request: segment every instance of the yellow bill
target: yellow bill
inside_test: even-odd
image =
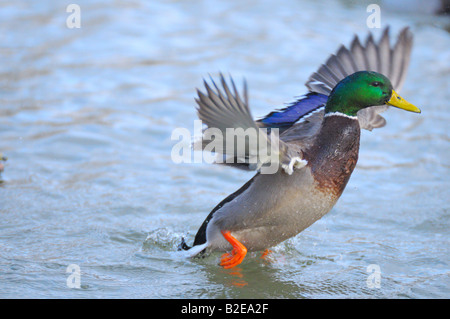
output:
[[[405,100],[400,96],[393,90],[392,91],[392,95],[390,99],[386,104],[408,111],[417,113],[421,113],[421,111],[419,108]]]

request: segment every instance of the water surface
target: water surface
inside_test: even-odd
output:
[[[421,108],[421,116],[393,109],[384,114],[388,121],[386,128],[363,133],[359,163],[341,199],[331,212],[304,232],[274,248],[270,263],[251,253],[236,271],[219,268],[220,253],[201,260],[188,260],[175,249],[183,235],[190,243],[200,224],[215,205],[253,175],[206,164],[173,164],[170,155],[173,144],[170,133],[179,126],[193,131],[195,87],[201,87],[203,78],[220,71],[232,74],[240,86],[244,76],[249,84],[250,104],[254,115],[260,117],[307,91],[302,83],[342,43],[348,44],[354,34],[366,35],[367,6],[348,1],[284,1],[282,6],[269,1],[134,1],[77,1],[81,9],[81,29],[68,29],[66,4],[53,1],[4,1],[0,11],[0,151],[8,157],[0,186],[0,298],[449,298],[449,261],[449,91],[450,41],[447,18],[416,12],[403,13],[382,5],[382,26],[390,24],[394,35],[404,26],[410,26],[415,38],[410,70],[401,95]],[[68,288],[66,268],[75,263],[81,269],[81,288]],[[367,266],[376,264],[381,272],[380,288],[369,288]]]

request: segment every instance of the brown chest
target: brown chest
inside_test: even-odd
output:
[[[316,184],[320,191],[330,193],[337,197],[341,195],[356,165],[358,159],[360,135],[360,128],[357,119],[336,115],[325,117],[320,131],[313,146],[305,151],[305,155],[312,172]]]

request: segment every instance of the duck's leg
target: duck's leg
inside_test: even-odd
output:
[[[240,264],[243,260],[247,252],[247,248],[235,238],[231,235],[230,231],[221,231],[222,234],[227,241],[233,246],[233,250],[229,253],[223,254],[222,256],[220,265],[227,269],[234,267]]]

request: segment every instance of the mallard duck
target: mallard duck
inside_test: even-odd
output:
[[[390,46],[389,31],[387,27],[377,43],[370,34],[363,46],[356,35],[349,49],[343,46],[322,65],[317,72],[313,73],[306,84],[309,93],[285,108],[271,113],[256,122],[250,112],[246,85],[241,99],[232,78],[230,87],[224,77],[220,76],[221,88],[211,79],[212,87],[205,81],[206,94],[198,91],[198,116],[208,128],[213,128],[224,136],[214,151],[218,156],[216,162],[247,170],[257,170],[256,175],[238,190],[219,203],[209,214],[197,232],[192,248],[183,240],[178,249],[188,250],[189,256],[197,256],[214,251],[225,251],[219,264],[225,268],[234,267],[242,262],[248,251],[263,251],[264,256],[270,248],[296,235],[329,212],[342,194],[358,160],[361,128],[370,130],[384,126],[386,121],[378,114],[391,106],[417,113],[421,112],[417,107],[400,97],[397,92],[404,80],[412,46],[412,35],[407,28],[402,30],[394,46]],[[238,149],[225,147],[228,128],[253,129],[258,130],[258,137],[277,148],[267,154],[262,154],[261,149],[246,141],[244,154]],[[203,149],[212,140],[205,132],[203,140],[197,145]],[[277,165],[275,170],[265,174],[263,169],[272,166],[274,161]],[[244,134],[238,135],[237,139],[245,139]],[[275,129],[279,134],[272,134]]]

